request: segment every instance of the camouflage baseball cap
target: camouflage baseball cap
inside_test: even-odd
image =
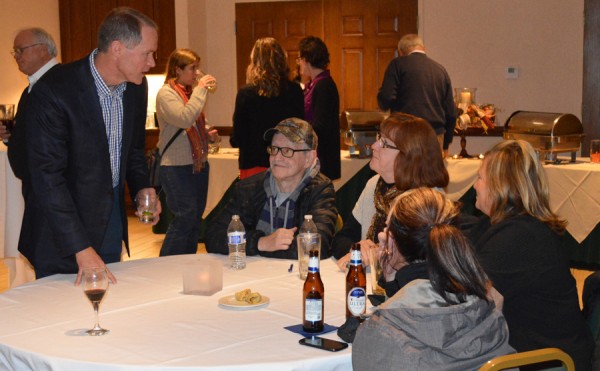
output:
[[[318,145],[318,138],[311,125],[307,122],[298,118],[293,117],[285,119],[280,122],[273,128],[269,129],[265,132],[263,137],[265,141],[271,142],[272,138],[275,133],[279,133],[285,136],[289,140],[294,143],[305,142],[310,149],[316,150]]]

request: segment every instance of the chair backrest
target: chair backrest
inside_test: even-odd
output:
[[[544,362],[558,360],[562,362],[566,370],[567,371],[575,371],[575,367],[572,359],[568,354],[557,348],[545,348],[538,350],[523,352],[496,357],[489,361],[480,368],[479,371],[496,371]]]

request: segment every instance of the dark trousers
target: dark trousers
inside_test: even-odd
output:
[[[193,174],[192,165],[180,166],[161,166],[160,173],[161,184],[166,195],[167,206],[175,216],[169,226],[160,252],[160,256],[183,254],[193,254],[197,252],[198,236],[201,219],[206,205],[209,175],[209,166],[207,162],[205,167],[201,172]]]

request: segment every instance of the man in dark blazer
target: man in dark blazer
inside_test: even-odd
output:
[[[425,48],[420,37],[415,34],[407,34],[402,37],[398,44],[399,57],[392,60],[386,70],[383,81],[377,96],[379,107],[383,110],[389,110],[393,112],[403,112],[420,117],[428,121],[436,132],[445,157],[447,156],[449,144],[451,143],[456,122],[456,113],[451,82],[448,73],[442,65],[431,59],[425,53]]]
[[[16,177],[22,180],[22,190],[23,196],[26,200],[29,183],[25,134],[25,125],[16,125],[20,120],[26,109],[26,103],[29,95],[35,83],[47,72],[57,65],[57,51],[55,43],[51,35],[41,28],[28,28],[18,32],[14,40],[12,53],[18,66],[19,70],[27,76],[30,85],[24,89],[18,104],[15,120],[15,125],[11,133],[6,133],[9,135],[3,135],[3,140],[6,136],[8,148],[8,158],[12,169]]]
[[[44,75],[32,91],[24,117],[28,144],[27,148],[32,196],[27,198],[21,236],[26,236],[26,243],[19,243],[19,250],[32,264],[38,278],[57,273],[77,273],[76,284],[80,282],[82,268],[103,267],[108,263],[120,260],[123,240],[128,250],[127,223],[124,206],[124,189],[126,180],[132,195],[148,194],[156,198],[155,190],[150,187],[146,162],[144,155],[147,100],[147,84],[144,74],[155,64],[153,55],[157,48],[157,28],[155,23],[145,15],[129,8],[115,8],[107,15],[99,29],[98,48],[82,60],[59,66]],[[159,203],[155,215],[156,224],[160,210]],[[109,277],[113,283],[117,280],[109,271]]]

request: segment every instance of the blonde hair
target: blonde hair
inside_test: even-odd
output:
[[[174,50],[170,55],[168,60],[166,72],[165,83],[169,80],[177,77],[176,72],[177,68],[182,69],[191,64],[195,63],[199,63],[201,59],[197,53],[190,49],[183,48]]]
[[[486,153],[484,161],[486,165],[484,169],[487,180],[488,194],[491,202],[490,213],[490,219],[492,224],[498,223],[512,216],[527,214],[545,223],[556,232],[561,233],[566,228],[567,222],[561,219],[551,211],[549,204],[549,195],[548,182],[544,170],[534,149],[528,142],[521,140],[507,140],[499,143]]]
[[[289,80],[290,70],[287,61],[287,57],[285,52],[277,40],[271,37],[267,37],[256,40],[250,56],[250,63],[247,68],[246,83],[257,87],[259,96],[270,97],[279,96],[282,87],[281,81]]]
[[[488,277],[479,263],[472,248],[467,239],[457,226],[457,219],[460,213],[459,207],[450,200],[442,193],[430,188],[422,187],[407,191],[397,197],[391,208],[388,225],[388,232],[393,238],[393,245],[409,264],[425,260],[427,263],[429,278],[433,288],[439,294],[449,303],[455,303],[448,293],[455,294],[459,302],[465,302],[468,295],[474,295],[488,302],[487,294],[490,284]]]

